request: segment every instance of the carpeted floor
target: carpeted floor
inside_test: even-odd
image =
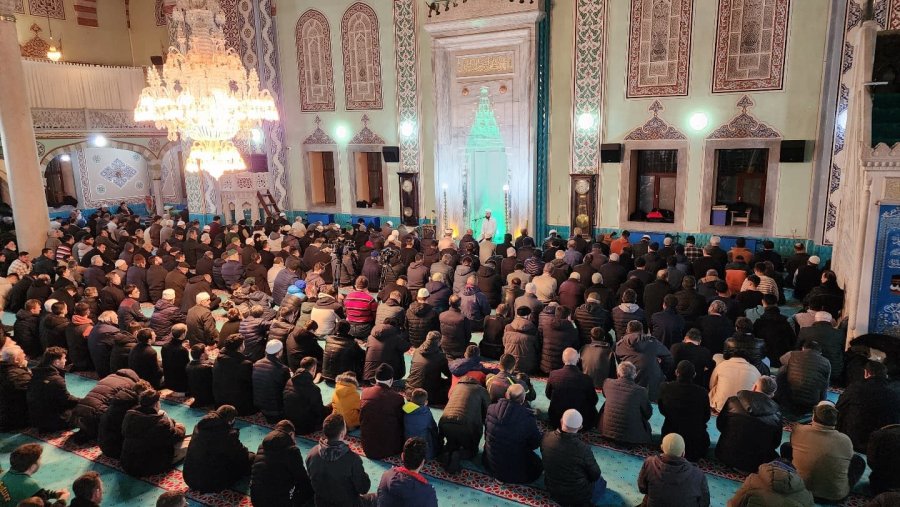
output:
[[[160,493],[165,490],[187,491],[178,468],[165,475],[146,478],[133,478],[121,472],[116,461],[103,457],[96,446],[83,447],[69,441],[69,433],[42,435],[31,432],[22,435],[0,434],[0,465],[7,469],[9,453],[17,446],[29,442],[41,442],[46,444],[41,470],[36,474],[37,481],[46,488],[70,488],[72,480],[85,471],[94,470],[101,474],[105,489],[104,505],[152,506]],[[515,486],[498,483],[484,473],[478,456],[471,462],[463,462],[464,471],[454,476],[447,475],[437,463],[428,463],[424,472],[435,487],[441,505],[486,507],[522,504],[536,506],[555,505],[544,492],[542,478],[530,486]],[[644,457],[657,451],[655,447],[622,448],[602,439],[592,431],[582,436],[591,445],[609,488],[602,506],[631,506],[640,504],[642,496],[637,489],[636,480]],[[743,476],[711,460],[701,460],[700,466],[707,473],[712,505],[723,506],[739,487]],[[246,480],[232,489],[212,496],[188,491],[191,505],[250,505]],[[177,398],[169,397],[162,405],[169,415],[186,426],[190,431],[203,415],[205,411],[191,408]],[[271,427],[261,417],[240,420],[241,438],[248,448],[255,450]],[[371,491],[375,491],[382,472],[397,462],[371,460],[363,457],[365,468],[372,481]],[[96,382],[86,377],[69,374],[66,381],[73,395],[84,396]],[[541,379],[533,379],[538,396],[533,405],[545,415],[550,402],[544,395],[545,382]],[[852,496],[841,505],[855,506],[864,505],[868,472]],[[316,444],[317,434],[297,437],[297,444],[305,454]],[[654,413],[651,422],[657,442],[663,421],[659,413]],[[713,448],[719,436],[714,419],[708,424]],[[333,392],[332,386],[322,383],[323,400],[329,401]],[[350,445],[361,454],[357,433],[350,435]],[[15,320],[12,314],[4,313],[3,324],[10,324]],[[436,419],[440,417],[440,410],[433,409]],[[836,400],[836,393],[829,393],[829,399]],[[790,432],[785,430],[784,439],[789,440]]]

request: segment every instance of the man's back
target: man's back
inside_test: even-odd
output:
[[[563,505],[590,505],[594,483],[601,478],[601,471],[591,451],[577,434],[564,432],[557,430],[545,433],[541,445],[541,451],[545,472],[545,484],[552,498]]]
[[[312,487],[315,492],[315,501],[317,506],[348,506],[359,505],[359,495],[369,492],[370,480],[368,475],[364,470],[361,458],[349,448],[347,444],[342,441],[323,441],[310,450],[306,460],[306,464]]]
[[[405,401],[400,394],[381,384],[363,390],[361,397],[360,408],[361,437],[363,449],[368,458],[379,459],[399,454],[402,450],[404,433],[402,407]]]
[[[850,491],[848,480],[848,467],[854,454],[850,438],[830,427],[815,422],[808,425],[795,425],[791,435],[792,461],[807,487],[816,498],[838,501],[847,496]]]
[[[377,503],[378,507],[437,507],[438,503],[435,490],[421,474],[401,467],[395,467],[388,470],[383,474],[378,488]]]

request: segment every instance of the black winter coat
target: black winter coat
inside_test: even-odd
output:
[[[406,327],[408,331],[410,344],[414,347],[417,347],[423,343],[428,332],[438,330],[439,326],[438,315],[433,306],[427,303],[421,303],[417,301],[412,303],[406,312]]]
[[[25,309],[17,310],[15,322],[13,326],[14,337],[17,342],[23,349],[28,357],[34,359],[38,358],[43,352],[39,335],[39,327],[40,317]]]
[[[886,426],[872,433],[869,439],[867,454],[867,462],[871,471],[869,479],[871,489],[873,494],[877,495],[885,491],[900,489],[900,476],[896,472],[900,466],[900,425],[895,424]]]
[[[324,406],[320,388],[314,383],[310,372],[304,369],[300,369],[294,375],[289,377],[283,389],[283,397],[284,417],[290,420],[295,426],[297,434],[308,434],[321,430],[323,420],[328,414],[328,409]]]
[[[27,395],[32,378],[32,372],[28,368],[8,363],[1,363],[0,368],[0,431],[9,432],[20,430],[29,426],[29,408]]]
[[[354,507],[360,505],[360,495],[367,493],[371,485],[370,480],[363,466],[363,462],[359,455],[352,451],[347,444],[341,441],[332,442],[322,439],[309,453],[306,460],[307,468],[315,495],[315,503],[317,507]]]
[[[215,493],[226,489],[242,478],[249,475],[254,454],[247,449],[239,439],[239,429],[226,423],[216,412],[209,412],[197,424],[192,435],[183,466],[183,475],[185,482],[191,489],[206,493]]]
[[[790,351],[785,357],[786,361],[778,372],[778,388],[776,392],[776,399],[780,404],[790,407],[792,411],[798,414],[809,413],[818,402],[824,399],[829,385],[831,366],[827,359],[818,351],[810,350]]]
[[[666,295],[672,292],[671,287],[668,281],[660,280],[656,280],[645,287],[643,295],[644,310],[650,318],[656,313],[662,311],[663,307],[663,301]]]
[[[409,376],[406,381],[406,389],[421,388],[428,392],[429,405],[441,406],[447,403],[451,375],[446,356],[441,350],[438,343],[432,341],[417,348],[413,355]]]
[[[146,279],[149,297],[148,301],[153,302],[159,301],[162,297],[162,293],[165,288],[165,280],[169,272],[163,265],[153,265],[148,267],[146,273]]]
[[[489,359],[498,360],[504,351],[503,338],[505,326],[511,321],[504,316],[498,314],[494,314],[489,316],[485,317],[483,325],[483,335],[479,347],[481,352],[481,356]]]
[[[375,386],[363,389],[360,404],[360,436],[362,447],[366,456],[371,459],[380,459],[401,454],[404,443],[404,413],[402,409],[405,402],[403,396],[382,384],[376,384]]]
[[[65,315],[46,314],[40,322],[39,329],[40,327],[39,335],[42,348],[45,349],[52,346],[65,348],[67,345],[65,332],[69,322]]]
[[[439,314],[446,310],[449,306],[448,302],[449,298],[452,294],[452,290],[446,283],[431,281],[424,286],[431,293],[425,302],[429,304],[435,309],[435,312]]]
[[[84,333],[91,324],[69,324],[66,329],[66,338],[68,353],[67,360],[72,366],[72,371],[89,371],[94,370],[94,368],[87,345],[87,338]]]
[[[313,492],[307,472],[304,466],[302,454],[291,435],[278,430],[273,430],[263,440],[256,453],[251,469],[250,497],[253,505],[271,507],[293,507],[307,504],[313,497]]]
[[[614,349],[611,344],[605,341],[592,341],[581,348],[580,354],[582,367],[582,371],[592,379],[595,388],[601,388],[604,382],[608,378],[616,378],[617,374],[616,371],[617,361],[615,356]]]
[[[745,471],[755,470],[762,464],[777,458],[777,451],[781,443],[783,429],[780,410],[778,404],[763,393],[751,391],[741,391],[727,400],[716,421],[716,426],[721,433],[714,453],[718,459],[729,466]]]
[[[900,424],[900,383],[879,377],[873,377],[851,383],[840,396],[836,404],[838,415],[837,430],[849,436],[856,452],[865,452],[868,444],[870,435],[881,427],[892,424]]]
[[[543,344],[540,365],[541,371],[548,373],[563,367],[562,354],[565,349],[570,347],[578,350],[581,344],[577,329],[572,321],[565,319],[563,320],[553,320],[543,336]]]
[[[326,337],[323,356],[322,375],[324,378],[332,381],[342,374],[348,371],[354,372],[358,379],[363,378],[363,369],[366,353],[352,336],[330,335]]]
[[[185,434],[184,428],[179,426],[162,411],[158,411],[154,408],[135,408],[127,412],[122,424],[122,431],[123,441],[120,462],[126,473],[136,476],[145,476],[163,473],[171,468],[174,455],[174,446],[184,438]]]
[[[646,330],[647,321],[644,310],[639,308],[637,304],[632,304],[628,305],[623,303],[614,307],[611,313],[612,317],[616,340],[622,339],[627,333],[627,325],[629,321],[636,320],[643,323]]]
[[[471,340],[471,322],[463,315],[461,311],[454,309],[450,309],[444,312],[439,315],[441,338],[441,348],[449,359],[455,359],[463,357],[466,348]]]
[[[131,389],[120,389],[111,400],[107,409],[100,415],[97,438],[99,446],[103,454],[111,458],[119,459],[121,454],[123,439],[122,431],[124,418],[128,411],[138,407],[138,395]]]
[[[363,379],[374,382],[376,371],[382,363],[388,363],[393,369],[395,379],[400,379],[406,376],[406,371],[404,355],[410,349],[410,344],[403,331],[396,327],[388,324],[378,324],[373,329],[367,341],[367,345]]]
[[[596,302],[590,301],[576,308],[573,317],[575,324],[578,329],[580,340],[582,344],[587,344],[591,342],[591,330],[595,327],[600,327],[606,333],[612,329],[612,320],[610,312],[606,310],[600,302]]]
[[[637,369],[636,383],[648,389],[648,395],[651,401],[656,401],[659,395],[659,387],[674,366],[670,351],[660,342],[650,335],[643,335],[639,333],[633,333],[627,335],[618,342],[616,348],[616,354],[620,361],[631,361]]]
[[[477,277],[477,286],[486,297],[491,308],[495,308],[501,302],[501,291],[502,283],[499,273],[491,265],[482,265],[476,273]]]
[[[722,353],[724,349],[724,342],[735,332],[734,323],[728,317],[720,315],[705,315],[697,319],[697,326],[701,333],[703,346],[709,349],[712,354]]]
[[[196,303],[196,296],[202,292],[205,292],[212,295],[212,288],[203,275],[198,275],[188,279],[188,282],[184,289],[181,301],[181,311],[186,314]]]
[[[32,371],[33,376],[28,387],[28,411],[32,426],[43,432],[49,432],[58,431],[70,427],[68,412],[75,408],[81,399],[73,396],[68,392],[64,375],[53,366],[37,366]]]
[[[601,471],[590,447],[576,433],[567,433],[557,430],[545,433],[541,445],[541,452],[545,474],[544,482],[551,497],[562,505],[574,507],[586,507],[592,505],[591,499],[595,482],[601,478]]]
[[[234,406],[241,415],[249,415],[256,412],[253,402],[253,395],[252,376],[253,364],[242,353],[225,350],[218,355],[213,367],[213,395],[217,406],[228,404]]]
[[[770,360],[772,367],[780,367],[780,357],[789,351],[793,350],[796,342],[796,337],[793,328],[777,306],[773,306],[765,309],[762,315],[754,322],[753,331],[753,335],[763,340],[768,357]]]
[[[691,382],[674,381],[662,384],[658,404],[659,411],[666,418],[662,428],[662,436],[672,433],[677,433],[685,439],[685,458],[691,461],[696,461],[700,458],[705,456],[710,446],[710,440],[707,430],[707,422],[710,418],[711,412],[707,390]]]
[[[213,388],[213,364],[203,360],[193,360],[186,366],[187,384],[187,394],[195,399],[191,407],[201,407],[210,406],[215,403]]]
[[[110,374],[110,361],[112,349],[116,339],[122,332],[120,329],[110,324],[102,323],[98,323],[92,330],[87,339],[87,346],[98,377],[102,379]]]
[[[598,397],[591,378],[580,371],[577,366],[564,366],[551,372],[545,390],[545,394],[550,401],[548,412],[548,423],[550,427],[555,429],[560,427],[560,420],[564,412],[569,409],[576,409],[583,416],[583,428],[595,427],[598,413],[596,405]]]
[[[602,436],[618,442],[630,444],[648,444],[651,440],[651,429],[649,421],[653,411],[648,397],[646,388],[627,378],[609,379],[604,382],[603,391],[605,401],[600,410],[599,419],[599,430]]]
[[[801,346],[804,342],[814,340],[820,343],[822,350],[822,355],[828,359],[832,366],[831,377],[831,382],[838,382],[843,378],[844,364],[844,358],[846,335],[846,331],[834,328],[829,322],[816,322],[812,326],[801,329],[798,336],[798,345]]]
[[[285,385],[290,377],[290,370],[276,357],[271,354],[255,362],[252,371],[253,400],[254,404],[269,421],[280,419],[283,412],[283,394],[285,390]]]
[[[532,482],[538,478],[544,469],[541,460],[533,451],[541,445],[542,434],[538,427],[533,411],[521,404],[503,398],[488,407],[485,424],[483,464],[490,474],[501,482],[519,484]]]
[[[155,304],[153,313],[150,318],[149,326],[155,332],[158,339],[163,339],[169,335],[173,326],[178,323],[184,323],[187,315],[177,306],[171,302],[163,299],[158,299]]]
[[[188,382],[186,368],[190,361],[190,356],[188,350],[181,341],[171,340],[165,344],[161,348],[162,367],[165,386],[175,392],[182,393],[188,391]]]
[[[733,357],[742,357],[759,369],[761,374],[765,375],[769,375],[769,368],[761,361],[765,355],[765,343],[752,335],[743,335],[736,332],[733,336],[727,339],[724,344],[723,355],[726,359]]]
[[[101,414],[107,411],[111,402],[122,389],[131,390],[136,382],[141,379],[133,370],[123,369],[109,375],[98,382],[85,397],[81,399],[73,410],[79,429],[77,436],[80,441],[89,441],[97,436]]]
[[[134,347],[129,354],[128,363],[128,367],[136,372],[143,379],[149,382],[155,389],[160,389],[163,372],[159,364],[159,358],[155,350],[151,345],[138,343]]]

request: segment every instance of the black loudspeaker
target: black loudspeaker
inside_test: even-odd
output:
[[[399,178],[400,198],[400,206],[401,220],[404,225],[413,226],[418,226],[419,216],[419,200],[418,177],[418,173],[398,173]],[[384,158],[387,162],[387,157]]]
[[[164,60],[162,56],[158,55],[155,55],[150,57],[150,58],[152,65],[159,67],[164,65]]]
[[[266,154],[250,154],[249,157],[248,170],[252,173],[257,173],[268,172],[268,162]]]
[[[621,163],[622,159],[622,144],[614,144],[601,144],[601,163]]]
[[[400,160],[399,146],[383,146],[382,151],[383,158],[384,162],[389,163],[398,163]]]
[[[779,161],[785,163],[798,163],[808,161],[806,157],[807,147],[807,143],[812,143],[812,141],[798,140],[784,140],[781,142],[780,157]]]

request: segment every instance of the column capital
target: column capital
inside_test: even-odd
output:
[[[15,23],[16,19],[15,14],[15,6],[16,0],[0,0],[0,22],[11,22]]]

